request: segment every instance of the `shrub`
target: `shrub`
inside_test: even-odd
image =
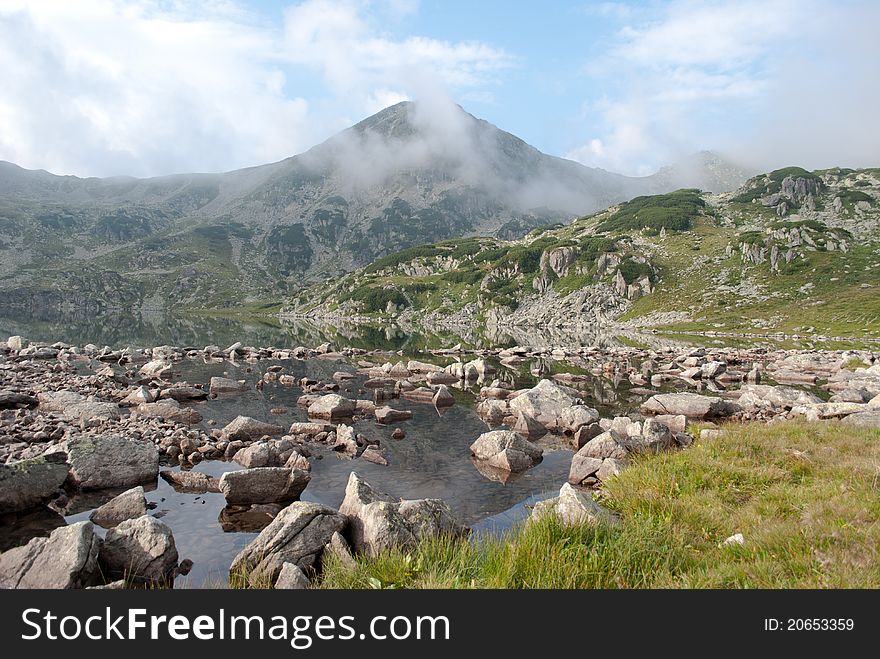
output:
[[[639,230],[646,229],[655,232],[665,229],[673,231],[684,231],[691,228],[693,219],[699,215],[705,204],[697,189],[682,189],[669,194],[637,197],[620,205],[619,210],[603,221],[596,227],[599,232]]]

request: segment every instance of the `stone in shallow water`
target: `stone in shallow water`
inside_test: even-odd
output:
[[[540,460],[543,454],[543,450],[513,431],[497,430],[481,434],[470,447],[473,456],[485,461],[492,466],[513,471],[521,471],[527,469]]]
[[[108,531],[100,551],[99,559],[105,574],[114,579],[123,578],[129,581],[141,583],[155,582],[168,584],[172,583],[178,559],[178,554],[171,529],[156,518],[145,515],[138,518],[126,520]]]
[[[309,483],[311,477],[309,473],[302,470],[283,467],[262,467],[224,473],[219,482],[219,488],[229,504],[245,504],[287,502],[297,498]]]
[[[273,436],[283,434],[283,427],[273,424],[265,423],[251,417],[239,415],[222,430],[223,437],[228,440],[250,440],[257,439],[265,435]]]
[[[137,486],[120,494],[93,511],[90,515],[89,519],[96,524],[105,528],[111,528],[128,519],[136,518],[145,515],[147,511],[144,490],[142,486]]]
[[[129,439],[121,435],[105,434],[96,436],[79,436],[67,441],[66,448],[72,482],[84,490],[118,487],[127,487],[156,480],[159,468],[158,452],[153,444],[144,440]]]
[[[66,461],[66,455],[60,452],[9,464],[0,464],[0,513],[5,513],[25,510],[36,507],[53,496],[66,480],[70,468]]]

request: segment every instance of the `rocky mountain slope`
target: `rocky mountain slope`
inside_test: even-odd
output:
[[[0,161],[0,301],[5,307],[148,308],[175,306],[210,308],[273,305],[300,289],[303,283],[346,273],[398,249],[439,240],[478,235],[516,240],[536,227],[569,220],[632,197],[694,184],[707,189],[731,189],[746,176],[712,154],[701,154],[649,177],[630,178],[543,154],[516,137],[470,115],[457,106],[433,107],[402,103],[383,110],[303,154],[273,164],[220,174],[187,174],[148,179],[119,178],[85,179],[26,170]]]
[[[754,177],[734,192],[711,194],[692,189],[634,199],[560,227],[535,229],[522,239],[473,238],[447,241],[413,248],[384,257],[332,284],[312,288],[291,299],[285,314],[314,317],[388,317],[429,322],[433,326],[480,325],[489,326],[583,327],[611,322],[684,331],[822,333],[838,336],[877,336],[880,331],[880,169],[854,170],[840,168],[810,172],[793,167]]]

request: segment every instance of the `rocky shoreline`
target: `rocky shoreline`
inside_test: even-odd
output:
[[[396,353],[321,345],[313,348],[163,346],[138,350],[34,343],[12,336],[0,348],[0,514],[13,516],[44,507],[62,511],[68,498],[78,493],[125,489],[92,512],[90,521],[63,526],[0,553],[0,587],[119,587],[147,583],[170,585],[193,564],[179,558],[171,529],[149,513],[143,487],[161,477],[181,492],[221,492],[230,506],[257,507],[272,520],[232,563],[230,570],[248,586],[305,587],[317,574],[327,551],[347,562],[355,555],[412,544],[434,533],[465,534],[448,505],[438,499],[398,500],[375,490],[352,470],[340,510],[297,500],[310,482],[312,461],[328,450],[343,459],[388,465],[388,455],[381,441],[364,437],[352,428],[358,418],[394,426],[413,414],[386,404],[396,398],[432,404],[439,410],[457,403],[449,388],[474,390],[477,412],[488,430],[474,439],[469,458],[481,475],[501,483],[541,462],[544,453],[562,448],[573,452],[568,479],[557,497],[535,506],[533,517],[554,512],[569,524],[611,516],[589,494],[626,467],[632,455],[685,449],[695,441],[692,424],[700,423],[702,440],[723,434],[725,423],[803,418],[813,422],[835,419],[860,426],[880,427],[880,353],[864,350],[839,351],[747,349],[574,347],[434,350],[421,361]],[[219,377],[193,383],[177,379],[177,366],[183,361],[234,362],[246,369],[265,361],[256,389],[270,383],[302,390],[296,403],[307,411],[309,421],[286,426],[241,414],[222,428],[199,412],[200,401],[227,396],[231,402],[249,386],[243,381]],[[627,385],[642,401],[638,414],[605,417],[588,404],[583,386],[592,376]],[[325,380],[293,377],[283,364],[309,358],[347,363],[366,379],[355,398],[342,395],[353,373],[340,370]],[[543,360],[557,360],[564,367],[549,377],[539,369],[535,386],[520,388],[501,372]],[[238,467],[216,479],[191,468],[204,460],[233,460]],[[109,529],[103,538],[95,533],[94,524]]]

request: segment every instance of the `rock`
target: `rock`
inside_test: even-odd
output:
[[[325,546],[324,553],[324,558],[331,556],[338,560],[346,569],[356,569],[357,563],[352,553],[348,543],[342,535],[337,532],[332,535],[329,543]]]
[[[337,394],[330,394],[319,397],[308,406],[308,416],[314,418],[328,419],[332,420],[349,418],[354,414],[356,407],[355,402]]]
[[[171,529],[156,518],[146,515],[140,517],[123,521],[114,528],[108,530],[99,554],[99,560],[105,575],[113,579],[122,578],[128,582],[143,583],[155,582],[170,585],[173,581],[178,559],[178,554]]]
[[[67,478],[70,466],[66,463],[66,455],[62,453],[50,453],[43,456],[6,464],[0,464],[0,514],[31,509],[51,498],[63,484]]]
[[[588,523],[609,522],[614,519],[610,512],[598,504],[588,495],[573,488],[569,483],[565,483],[560,490],[558,497],[538,502],[534,507],[530,517],[530,521],[535,521],[549,514],[556,514],[565,526],[573,526]]]
[[[156,480],[159,468],[158,452],[152,443],[145,440],[129,439],[121,435],[105,434],[94,436],[78,436],[66,442],[71,481],[81,489],[88,490],[116,487],[128,487]]]
[[[711,429],[707,428],[700,431],[700,441],[709,441],[718,439],[723,436],[723,431],[719,429]]]
[[[878,394],[878,395],[871,399],[867,404],[869,408],[876,409],[880,409],[880,394]]]
[[[524,436],[528,439],[537,439],[547,434],[547,429],[529,414],[522,411],[518,411],[512,430]]]
[[[101,540],[94,532],[92,524],[84,521],[55,529],[48,537],[33,538],[27,545],[13,548],[0,554],[0,588],[64,589],[83,588],[102,583],[98,560],[98,556]]]
[[[526,412],[547,428],[552,428],[557,425],[557,421],[567,409],[581,402],[575,390],[560,385],[549,379],[542,379],[535,387],[509,400],[509,405],[512,411],[516,412],[521,411]]]
[[[430,372],[426,377],[426,382],[431,385],[444,385],[453,384],[459,381],[460,378],[450,373],[444,372]]]
[[[163,379],[169,377],[172,372],[172,365],[163,359],[155,359],[148,362],[141,367],[139,371],[141,375],[151,378]]]
[[[595,472],[595,476],[602,482],[606,482],[611,478],[619,474],[626,466],[626,462],[613,458],[607,458],[602,461],[602,464],[599,469]]]
[[[309,579],[298,565],[288,562],[284,562],[274,586],[275,589],[308,589],[310,585]]]
[[[151,403],[141,403],[135,409],[138,415],[150,418],[156,418],[183,424],[190,425],[196,424],[202,421],[202,415],[197,411],[191,408],[181,406],[176,400],[171,399],[167,399]]]
[[[432,399],[432,402],[437,408],[453,406],[455,403],[455,399],[445,384],[439,384]]]
[[[745,409],[753,409],[768,405],[783,408],[789,409],[797,405],[807,405],[821,403],[821,399],[813,394],[793,387],[750,384],[744,384],[739,390],[738,404]]]
[[[209,492],[214,492],[219,493],[219,479],[204,473],[190,470],[188,471],[163,471],[158,474],[176,490],[174,491],[197,494]]]
[[[388,466],[387,451],[383,448],[371,445],[366,447],[366,448],[361,455],[361,458],[369,462],[383,466]]]
[[[737,533],[727,538],[723,541],[722,546],[740,545],[740,546],[745,544],[745,540],[742,533]]]
[[[94,420],[115,420],[120,418],[120,409],[117,403],[95,401],[85,401],[67,406],[62,413],[66,420],[83,423],[88,423]]]
[[[413,416],[413,412],[409,410],[400,410],[392,408],[389,406],[384,406],[375,409],[375,415],[376,419],[379,423],[386,424],[412,419]]]
[[[875,428],[880,428],[880,409],[874,408],[871,410],[852,414],[845,417],[842,421],[844,424],[858,427]]]
[[[345,424],[340,424],[336,430],[336,440],[332,447],[333,450],[343,454],[350,458],[356,457],[358,448],[355,433],[353,428]]]
[[[128,519],[136,518],[147,514],[146,500],[143,486],[137,486],[122,493],[96,509],[89,516],[90,521],[105,528],[111,528]]]
[[[234,558],[229,572],[241,572],[247,575],[249,583],[256,585],[267,582],[274,585],[285,563],[292,563],[305,572],[317,569],[325,546],[329,543],[334,533],[342,532],[348,524],[345,516],[324,505],[308,502],[295,502],[283,509],[265,529]]]
[[[137,406],[143,403],[152,403],[155,399],[152,393],[148,387],[142,385],[135,389],[124,398],[121,402],[124,405]]]
[[[568,478],[568,483],[575,485],[580,485],[589,478],[594,476],[599,471],[603,464],[603,459],[583,455],[579,452],[573,456]]]
[[[592,439],[588,442],[577,452],[576,456],[596,458],[603,460],[607,458],[613,458],[624,461],[628,459],[628,452],[626,446],[622,443],[622,439],[619,434],[612,430],[610,430]]]
[[[261,422],[251,417],[239,415],[222,430],[223,437],[229,441],[240,440],[244,441],[258,439],[265,435],[273,436],[282,434],[285,430],[280,426],[273,424]]]
[[[398,440],[403,439],[406,437],[406,433],[401,428],[397,428],[392,432],[391,437],[394,439]]]
[[[67,407],[84,402],[86,399],[81,395],[72,391],[51,391],[49,392],[42,392],[38,393],[39,406],[41,411],[63,413]]]
[[[160,393],[160,398],[167,399],[171,399],[179,401],[194,400],[205,400],[208,396],[209,392],[204,389],[187,385],[180,384],[162,390]]]
[[[497,430],[481,434],[470,447],[472,453],[477,459],[484,460],[492,466],[513,471],[522,471],[534,465],[542,458],[543,450],[522,437],[514,431]]]
[[[406,549],[413,548],[421,539],[441,534],[460,535],[465,531],[455,521],[448,506],[439,499],[425,499],[396,501],[387,495],[377,491],[352,471],[339,512],[347,517],[351,526],[352,546],[356,552],[371,555],[393,547]]]
[[[501,400],[491,399],[485,399],[478,403],[475,410],[478,415],[490,426],[495,426],[500,425],[508,414],[509,410],[506,402]]]
[[[701,366],[702,377],[710,379],[713,379],[727,371],[727,363],[720,361],[709,361]]]
[[[11,336],[6,340],[6,345],[9,350],[15,351],[19,351],[27,346],[27,341],[20,336],[16,335],[15,336]]]
[[[574,434],[582,427],[598,422],[600,416],[597,410],[588,407],[584,405],[576,405],[564,410],[559,419],[558,426],[567,433]]]
[[[639,453],[659,453],[672,448],[675,444],[674,435],[667,427],[654,419],[650,418],[645,420],[642,426],[642,430],[641,435],[633,436],[626,438],[622,442],[630,452]]]
[[[305,435],[312,437],[321,433],[326,433],[333,430],[333,426],[329,424],[306,422],[293,422],[288,431],[290,435]]]
[[[209,390],[211,395],[226,393],[237,393],[245,391],[247,388],[245,381],[239,381],[217,376],[210,378]]]
[[[236,452],[233,458],[234,461],[246,468],[269,467],[278,466],[276,453],[267,442],[256,442]]]
[[[2,391],[0,394],[0,410],[8,409],[27,408],[31,408],[35,407],[39,404],[39,400],[35,397],[25,394],[14,392]]]
[[[225,473],[219,478],[219,490],[225,496],[227,503],[236,505],[245,504],[287,502],[298,498],[309,482],[311,477],[307,471],[282,467],[260,467]]]
[[[593,423],[582,427],[574,434],[573,442],[578,450],[588,442],[603,433],[602,428],[599,423]]]
[[[674,433],[685,432],[687,424],[687,418],[683,415],[658,415],[654,417],[654,419],[665,425]]]
[[[689,419],[708,419],[729,416],[740,409],[737,404],[721,399],[693,393],[685,392],[681,393],[657,394],[648,399],[641,407],[642,413],[648,415],[658,415],[662,414],[683,415]]]

